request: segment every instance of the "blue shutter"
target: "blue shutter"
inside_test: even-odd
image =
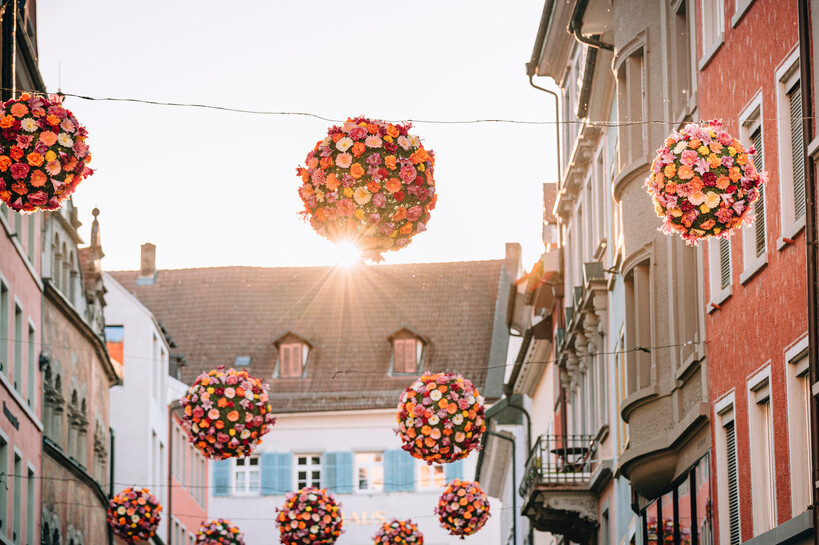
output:
[[[276,461],[277,453],[269,453],[265,452],[260,455],[261,473],[261,495],[272,495],[276,494]]]
[[[213,473],[213,496],[228,496],[230,493],[230,473],[232,465],[231,460],[227,458],[227,460],[212,461]]]
[[[354,489],[354,477],[353,456],[353,452],[338,452],[336,455],[336,491],[339,493],[353,493]]]
[[[463,480],[463,464],[462,459],[451,463],[445,464],[445,476],[447,483],[451,482],[454,479],[458,479]]]
[[[399,490],[411,492],[415,490],[415,471],[417,460],[406,451],[400,449],[398,450],[399,456],[398,456],[400,471],[399,470],[400,480],[400,486]]]
[[[324,487],[333,492],[337,492],[336,485],[337,468],[336,461],[337,453],[331,452],[323,454],[323,475]]]
[[[400,450],[389,450],[384,452],[384,492],[395,492],[401,490],[402,480],[403,475],[401,471],[399,459]]]
[[[262,453],[260,458],[261,468],[261,495],[283,495],[291,490],[292,484],[292,457],[290,453]]]

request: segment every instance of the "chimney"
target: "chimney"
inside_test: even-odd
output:
[[[140,271],[136,281],[137,285],[154,285],[157,273],[156,264],[156,246],[151,243],[146,243],[141,246],[141,262]]]
[[[521,268],[522,258],[522,248],[519,243],[507,242],[505,246],[505,262],[504,267],[510,279],[514,280],[514,279],[518,278]]]

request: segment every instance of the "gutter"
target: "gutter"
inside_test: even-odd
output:
[[[584,44],[596,49],[605,49],[610,51],[614,51],[614,45],[599,41],[599,36],[587,37],[582,35],[582,30],[583,18],[588,5],[589,0],[578,0],[575,4],[567,30],[579,43]]]
[[[594,48],[588,48],[587,53],[586,60],[584,69],[583,78],[576,115],[578,119],[585,119],[588,115],[592,83],[598,55],[598,49]]]

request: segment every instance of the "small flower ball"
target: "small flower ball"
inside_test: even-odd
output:
[[[414,236],[425,230],[437,200],[433,174],[435,159],[433,150],[426,150],[417,136],[409,134],[410,124],[394,124],[362,117],[349,118],[342,126],[331,126],[326,137],[306,156],[305,166],[296,169],[302,183],[299,193],[305,207],[302,213],[318,233],[334,242],[350,241],[360,249],[364,257],[378,261],[383,252],[400,249],[409,244]]]
[[[435,511],[443,528],[453,535],[458,536],[462,539],[477,532],[484,526],[490,515],[490,507],[488,499],[485,493],[477,482],[465,481],[455,479],[449,483],[439,500],[438,505]]]
[[[87,135],[86,129],[80,125],[72,113],[61,105],[62,97],[53,94],[48,98],[22,93],[19,98],[6,101],[0,109],[0,201],[4,202],[13,210],[23,213],[29,213],[39,210],[54,210],[59,208],[62,201],[69,197],[81,181],[94,173],[87,165],[90,160],[89,148],[85,142]]]
[[[746,150],[739,141],[721,128],[721,121],[715,119],[706,125],[688,124],[680,131],[670,135],[652,163],[651,173],[645,185],[654,202],[657,215],[665,220],[661,230],[668,234],[678,231],[688,244],[697,245],[700,240],[715,236],[729,237],[736,228],[753,220],[749,215],[752,203],[758,199],[762,185],[767,182],[767,173],[758,173],[751,156],[757,152],[752,148]]]
[[[110,500],[107,515],[107,521],[114,534],[131,543],[135,541],[148,541],[154,534],[160,522],[162,507],[155,496],[153,496],[147,488],[137,489],[128,487],[124,489]]]
[[[415,524],[411,520],[403,520],[394,519],[383,524],[377,531],[373,538],[374,545],[386,544],[393,545],[423,545],[424,541],[423,535]]]
[[[198,545],[244,545],[244,534],[232,522],[226,519],[215,519],[201,526],[196,535],[196,539],[195,543]]]
[[[343,519],[340,508],[333,495],[325,489],[313,487],[306,487],[296,492],[287,493],[284,506],[277,511],[276,523],[280,531],[280,540],[283,545],[329,545],[334,544],[342,531]]]
[[[268,386],[246,372],[221,366],[199,376],[180,401],[184,411],[182,422],[187,431],[189,441],[205,456],[215,459],[248,456],[276,422],[266,391]]]
[[[470,381],[455,373],[422,374],[401,396],[397,413],[398,428],[395,430],[403,442],[402,448],[416,458],[423,460],[429,464],[453,462],[464,458],[479,445],[481,436],[486,429],[484,417],[484,399]]]

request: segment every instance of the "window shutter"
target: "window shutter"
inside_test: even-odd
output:
[[[401,477],[400,472],[398,455],[400,454],[401,450],[388,450],[384,452],[384,492],[395,492],[400,490],[400,484]]]
[[[323,458],[324,486],[329,490],[334,492],[336,491],[337,469],[336,463],[337,453],[333,452],[325,453]]]
[[[445,475],[447,483],[451,482],[454,479],[463,479],[463,464],[462,459],[454,462],[446,464],[445,466]]]
[[[338,452],[336,455],[336,491],[339,493],[353,493],[354,489],[354,475],[353,452]]]
[[[416,349],[417,341],[414,339],[407,339],[405,342],[405,349],[404,354],[405,362],[404,367],[407,372],[415,372],[417,369],[417,358]]]
[[[291,346],[292,355],[291,358],[291,376],[298,377],[302,375],[302,344],[295,344]]]
[[[399,454],[398,458],[399,462],[400,488],[401,491],[407,491],[411,492],[415,490],[415,471],[417,460],[408,453],[402,449],[398,449]]]
[[[406,372],[404,367],[405,363],[405,345],[403,340],[395,340],[394,343],[394,368],[395,372]]]
[[[260,458],[261,470],[261,495],[283,495],[291,490],[292,486],[292,456],[288,453],[262,453]]]
[[[731,277],[730,244],[729,240],[724,238],[719,238],[719,261],[720,283],[721,289],[727,288],[731,283]]]
[[[228,460],[220,460],[212,462],[213,468],[213,496],[226,496],[230,495],[230,473],[232,465],[231,460],[227,459]]]
[[[739,498],[737,468],[736,445],[734,422],[731,422],[725,426],[728,482],[728,505],[730,540],[730,545],[739,545],[741,541],[739,521]]]
[[[280,349],[280,371],[279,375],[282,377],[300,377],[302,373],[302,345],[299,343],[283,344]]]
[[[791,144],[793,171],[794,205],[794,219],[798,219],[804,216],[805,212],[805,195],[804,144],[804,137],[802,129],[802,96],[800,82],[798,82],[787,94],[789,102],[791,117]]]
[[[261,470],[261,484],[260,491],[261,495],[272,495],[276,494],[276,453],[262,453],[260,457]]]
[[[764,186],[759,186],[759,198],[754,204],[755,219],[754,223],[755,241],[755,255],[758,257],[765,253],[766,249],[766,234],[765,211],[765,195]],[[761,125],[751,134],[751,142],[757,153],[753,157],[754,164],[758,171],[762,171],[764,162],[763,149],[762,130]]]
[[[286,377],[291,376],[290,374],[292,355],[289,345],[281,345],[280,352],[280,377]]]

